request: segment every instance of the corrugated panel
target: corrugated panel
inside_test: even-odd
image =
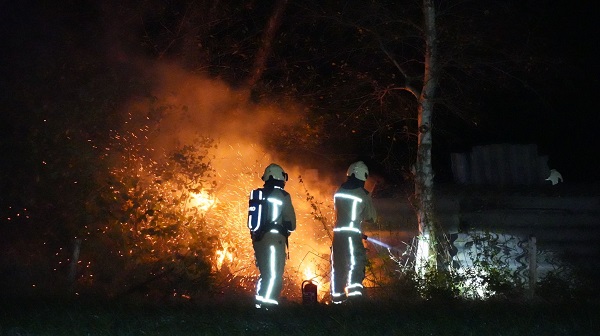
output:
[[[537,144],[492,144],[494,145],[474,146],[469,153],[451,153],[451,166],[455,182],[460,184],[508,186],[513,185],[541,185],[547,183],[546,178],[550,175],[550,170],[547,165],[548,157],[538,153]]]

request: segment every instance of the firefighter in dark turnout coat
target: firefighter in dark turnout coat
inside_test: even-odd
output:
[[[282,287],[282,281],[286,258],[287,241],[288,237],[296,228],[296,218],[290,195],[284,189],[288,176],[278,164],[270,164],[265,170],[262,178],[264,182],[264,189],[269,205],[269,214],[268,223],[263,233],[253,238],[253,246],[255,254],[256,264],[261,272],[256,287],[256,308],[266,308],[277,305]]]
[[[361,160],[350,165],[347,174],[347,179],[334,194],[334,204],[336,215],[331,256],[331,297],[334,304],[342,303],[349,298],[358,298],[363,296],[363,281],[365,276],[366,252],[362,240],[363,236],[361,226],[363,221],[375,221],[377,216],[372,199],[368,192],[364,187],[365,182],[368,176],[368,168]]]

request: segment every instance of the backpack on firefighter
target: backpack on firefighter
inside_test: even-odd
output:
[[[251,237],[253,241],[259,241],[270,226],[270,208],[268,200],[267,201],[268,195],[265,189],[259,188],[251,191],[249,199],[248,218],[248,228],[250,231]]]
[[[290,233],[284,225],[279,225],[272,221],[271,214],[272,210],[271,207],[275,206],[270,203],[268,199],[271,190],[259,188],[251,191],[249,200],[248,217],[248,228],[250,231],[251,237],[253,241],[260,241],[266,232],[273,230],[277,230],[282,235],[286,238],[286,245],[288,245],[288,238]]]

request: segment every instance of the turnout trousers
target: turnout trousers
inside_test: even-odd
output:
[[[362,236],[360,233],[348,231],[339,231],[334,233],[331,255],[331,263],[332,267],[331,276],[331,293],[333,303],[340,303],[351,297],[359,297],[363,296],[363,287],[362,282],[365,276],[366,256],[366,251],[362,242]]]
[[[256,301],[257,305],[277,305],[282,288],[282,283],[286,257],[286,238],[278,232],[265,232],[261,240],[253,242],[256,263],[260,273],[256,286]]]

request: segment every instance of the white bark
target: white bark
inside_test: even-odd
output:
[[[417,215],[420,235],[416,267],[416,272],[421,273],[426,262],[435,267],[435,235],[434,222],[433,173],[431,157],[432,143],[432,118],[435,94],[438,86],[439,78],[437,59],[437,38],[435,20],[436,16],[433,0],[423,0],[425,47],[423,88],[418,100],[418,143],[416,165],[415,188],[415,195],[417,203]]]

